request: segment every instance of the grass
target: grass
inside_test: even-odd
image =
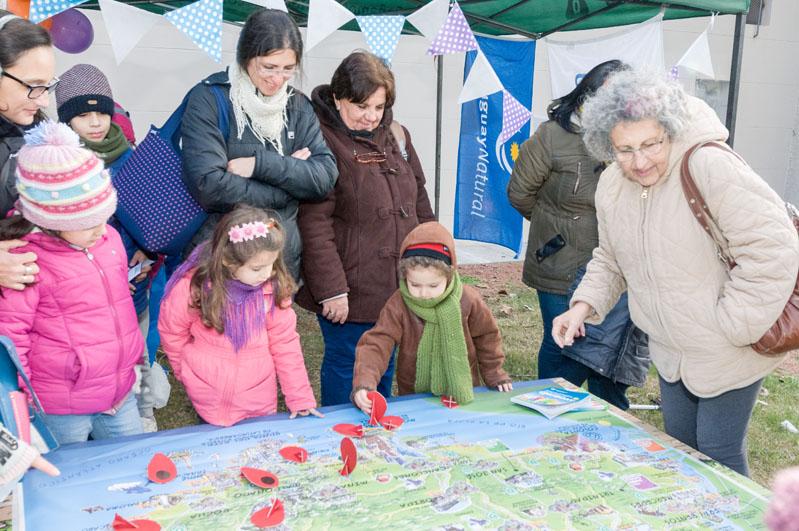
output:
[[[749,455],[752,478],[766,487],[770,486],[774,474],[781,468],[799,464],[799,435],[791,433],[780,425],[785,419],[799,427],[799,410],[796,406],[796,398],[799,394],[799,379],[794,375],[777,372],[766,379],[760,402],[756,405],[748,434]],[[514,279],[501,286],[486,286],[477,276],[461,275],[463,283],[474,285],[488,293],[485,297],[497,320],[502,333],[506,359],[505,368],[515,381],[533,380],[536,376],[535,356],[542,338],[541,318],[535,292]],[[308,372],[318,400],[319,394],[319,370],[324,348],[315,315],[296,307],[298,318],[298,325]],[[176,382],[170,373],[172,392],[169,405],[156,413],[159,429],[170,429],[199,423],[199,419],[193,409],[180,383]],[[631,388],[629,392],[631,403],[644,404],[658,403],[659,395],[656,372],[653,367],[644,388]],[[631,411],[639,419],[662,430],[663,422],[659,411]]]

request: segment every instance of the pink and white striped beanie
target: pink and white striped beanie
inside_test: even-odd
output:
[[[90,229],[104,223],[116,210],[117,196],[102,162],[91,150],[81,147],[79,137],[68,125],[50,121],[46,121],[25,133],[25,144],[17,155],[16,183],[19,196],[17,208],[26,219],[41,228],[59,231],[69,231]]]

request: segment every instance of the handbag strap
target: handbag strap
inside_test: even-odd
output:
[[[43,412],[43,408],[31,385],[30,381],[23,368],[14,344],[8,337],[0,336],[0,345],[5,350],[7,359],[11,362],[19,377],[25,386],[32,401],[36,411]]]
[[[680,175],[682,188],[691,210],[700,225],[711,238],[715,244],[719,258],[731,269],[736,265],[735,261],[724,253],[722,244],[717,240],[716,236],[711,229],[711,225],[718,226],[711,214],[706,202],[690,172],[690,158],[697,149],[706,146],[721,149],[733,154],[745,163],[742,158],[725,144],[711,141],[697,144],[691,147],[683,156]]]
[[[190,97],[193,89],[186,94],[186,95],[179,106],[170,116],[164,124],[158,131],[159,135],[174,146],[176,150],[179,150],[180,131],[183,117]],[[218,127],[226,141],[229,139],[229,115],[227,102],[223,91],[221,87],[217,85],[210,85],[211,90],[214,95],[217,105],[218,116],[217,123]]]

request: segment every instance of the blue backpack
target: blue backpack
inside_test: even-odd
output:
[[[182,102],[160,129],[153,126],[122,167],[113,174],[113,182],[118,194],[117,219],[142,248],[148,252],[178,256],[209,215],[190,194],[183,181],[180,139],[180,127],[191,91],[184,98]],[[212,84],[211,88],[217,103],[219,129],[225,138],[229,137],[228,103],[221,87]]]

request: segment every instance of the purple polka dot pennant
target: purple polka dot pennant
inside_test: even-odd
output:
[[[521,129],[531,116],[531,112],[525,107],[507,90],[503,90],[503,105],[502,128],[499,138],[500,144],[505,142]]]
[[[454,3],[450,11],[444,24],[441,28],[427,51],[428,55],[439,55],[464,52],[478,49],[478,45],[473,33],[461,9],[457,3]]]

